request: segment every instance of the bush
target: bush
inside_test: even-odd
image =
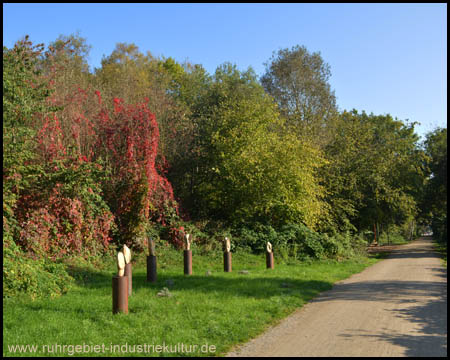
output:
[[[271,242],[275,248],[279,243],[278,235],[275,229],[271,226],[258,223],[254,223],[251,227],[243,226],[233,231],[232,232],[234,238],[237,238],[237,245],[240,247],[247,247],[251,248],[253,252],[259,253],[265,251],[267,242]]]
[[[335,234],[334,236],[332,236],[324,235],[323,244],[324,250],[328,257],[336,258],[342,255],[344,248],[345,247],[341,244]]]
[[[63,264],[52,263],[44,259],[35,260],[28,257],[11,241],[7,241],[3,248],[4,255],[3,260],[3,298],[13,297],[24,294],[34,299],[42,297],[54,297],[59,296],[67,292],[73,284],[74,280],[67,272]]]
[[[291,256],[295,258],[305,259],[309,257],[319,259],[325,257],[325,252],[322,243],[322,235],[311,230],[304,225],[300,224],[290,224],[282,226],[278,231],[270,225],[257,223],[250,227],[243,226],[239,229],[234,231],[234,235],[238,240],[238,247],[249,247],[255,252],[264,252],[266,247],[266,242],[271,242],[275,252],[281,250],[285,256]]]
[[[341,234],[337,233],[331,236],[325,236],[323,241],[324,247],[328,257],[339,258],[350,257],[354,255],[352,244],[352,237],[349,232]]]
[[[404,236],[400,233],[394,230],[395,231],[390,231],[389,234],[386,232],[381,233],[379,237],[378,242],[380,244],[386,245],[391,244],[401,244],[406,242]]]
[[[364,252],[367,245],[366,240],[361,236],[353,235],[349,232],[343,233],[334,233],[333,235],[321,234],[314,231],[302,224],[288,224],[283,226],[277,230],[268,225],[254,224],[252,227],[244,226],[233,231],[233,235],[237,239],[236,243],[239,248],[249,248],[254,252],[264,252],[268,240],[272,243],[274,250],[280,257],[282,261],[287,262],[291,259],[296,260],[301,260],[331,258],[347,258]]]
[[[303,224],[289,224],[284,226],[280,229],[279,244],[283,244],[296,245],[296,252],[295,256],[297,256],[301,259],[312,258],[319,259],[325,257],[325,251],[322,244],[323,235],[320,234],[311,230]]]
[[[110,241],[111,232],[114,228],[114,218],[109,209],[102,198],[102,191],[98,183],[101,173],[101,165],[96,163],[90,163],[74,161],[55,161],[34,172],[34,181],[23,191],[18,203],[16,214],[21,229],[17,235],[18,243],[26,250],[37,256],[44,257],[59,258],[73,254],[87,256],[100,253],[104,253]]]
[[[433,231],[433,237],[438,241],[441,243],[445,243],[448,241],[447,232],[447,215],[442,215],[444,216],[436,216],[433,218],[431,226]]]

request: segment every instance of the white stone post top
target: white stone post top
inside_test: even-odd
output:
[[[117,257],[118,272],[118,276],[124,276],[125,263],[125,259],[124,255],[120,250]]]
[[[227,237],[224,238],[225,246],[225,250],[226,252],[230,252],[231,248],[231,243],[229,238]]]
[[[125,263],[127,264],[130,263],[131,257],[131,252],[129,248],[124,244],[123,247],[123,254],[125,259]]]
[[[149,255],[154,256],[156,256],[155,245],[155,240],[150,238],[149,237],[148,242]]]
[[[191,235],[189,234],[185,234],[185,239],[184,237],[185,243],[184,242],[185,250],[190,250],[191,242],[192,244]]]

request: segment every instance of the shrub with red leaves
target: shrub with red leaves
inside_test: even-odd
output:
[[[119,243],[124,243],[137,248],[151,221],[157,222],[165,226],[170,224],[172,218],[179,213],[171,185],[165,176],[168,165],[164,158],[158,155],[159,131],[155,116],[148,108],[148,99],[143,103],[132,105],[123,103],[122,99],[114,98],[111,111],[102,100],[101,93],[75,87],[72,92],[54,93],[48,102],[61,107],[60,111],[49,116],[37,116],[36,148],[39,164],[34,164],[45,170],[38,176],[34,187],[23,192],[17,202],[23,206],[16,214],[21,226],[19,242],[33,253],[55,257],[76,253],[91,253],[105,249],[112,237]],[[107,178],[91,177],[93,170],[109,174]],[[59,178],[66,191],[61,192],[55,182]],[[85,179],[81,178],[80,169],[85,169]],[[113,234],[110,229],[114,226],[118,231]]]
[[[135,247],[144,234],[149,221],[154,220],[165,226],[169,208],[177,210],[177,205],[174,199],[172,186],[164,175],[166,163],[164,158],[160,163],[157,163],[159,136],[159,130],[155,116],[148,108],[147,102],[134,105],[127,105],[123,103],[122,99],[114,98],[114,108],[111,114],[107,111],[106,107],[102,107],[96,118],[97,141],[95,145],[95,156],[107,159],[108,165],[111,169],[111,179],[105,184],[107,201],[116,218],[120,237],[120,241]],[[101,105],[101,93],[97,93],[99,105]]]

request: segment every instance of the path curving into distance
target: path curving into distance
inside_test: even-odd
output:
[[[261,335],[245,344],[234,348],[227,356],[243,356],[247,357],[266,356],[343,356],[371,356],[376,357],[389,356],[447,356],[447,269],[443,267],[430,238],[420,238],[408,244],[400,246],[390,254],[388,258],[345,280],[336,283],[331,290],[325,292]]]

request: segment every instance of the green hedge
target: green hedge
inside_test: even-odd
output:
[[[238,247],[249,248],[256,253],[265,251],[266,242],[271,242],[274,248],[279,250],[286,256],[292,256],[299,259],[305,259],[310,258],[314,259],[333,258],[351,257],[359,250],[364,249],[367,243],[362,237],[353,235],[349,233],[328,235],[318,233],[301,224],[288,224],[276,229],[269,225],[259,224],[255,224],[251,227],[245,226],[233,230],[233,235],[236,241]]]

